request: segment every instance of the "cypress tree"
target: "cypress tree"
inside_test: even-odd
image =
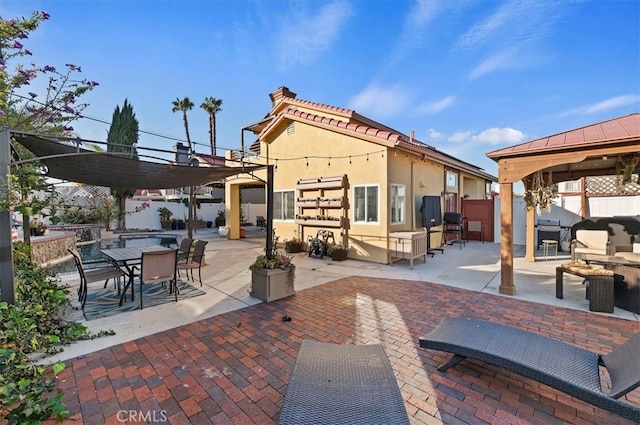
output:
[[[116,106],[113,114],[112,121],[107,138],[107,151],[128,154],[123,156],[130,158],[138,158],[136,147],[139,135],[139,123],[135,116],[132,105],[125,99],[123,107]],[[136,188],[121,187],[117,188],[111,187],[111,193],[116,199],[118,206],[118,228],[123,230],[124,226],[125,207],[126,199],[131,198],[134,194]]]

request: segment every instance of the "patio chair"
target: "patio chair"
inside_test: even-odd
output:
[[[189,278],[189,270],[191,273],[191,281],[195,282],[193,274],[193,269],[198,269],[198,273],[200,285],[202,286],[201,272],[201,268],[204,262],[205,248],[208,242],[202,240],[198,240],[192,253],[191,256],[185,259],[180,259],[177,264],[178,274],[180,270],[186,270],[187,281]]]
[[[467,223],[467,240],[469,240],[469,237],[471,233],[479,233],[480,235],[480,239],[484,244],[484,231],[482,226],[482,222],[480,221],[469,220]]]
[[[178,260],[185,259],[187,259],[189,255],[193,241],[193,239],[192,238],[184,237],[180,243],[178,250],[178,255],[177,253]]]
[[[572,261],[576,261],[586,254],[604,255],[608,255],[609,251],[609,235],[607,230],[592,230],[582,229],[576,231],[576,237],[571,244],[571,255]]]
[[[345,345],[303,340],[300,347],[289,381],[279,417],[278,425],[298,425],[302,424],[327,425],[394,425],[409,425],[409,420],[394,372],[381,344],[355,345]]]
[[[140,308],[143,309],[143,285],[148,284],[164,283],[169,282],[169,293],[174,291],[176,303],[177,301],[178,288],[177,285],[177,249],[166,249],[168,250],[143,251],[140,266]]]
[[[264,217],[262,216],[257,216],[256,219],[256,225],[259,227],[264,228],[266,225],[266,221]]]
[[[449,352],[455,354],[450,361],[438,368],[442,373],[467,358],[473,358],[493,365],[511,370],[523,376],[540,382],[600,408],[640,423],[640,409],[618,399],[640,386],[640,332],[607,355],[601,355],[564,342],[521,329],[496,323],[473,319],[445,317],[435,329],[424,337],[419,338],[420,347]],[[601,387],[599,366],[606,368],[611,380],[611,390],[606,394]]]
[[[126,275],[118,266],[106,261],[83,261],[81,256],[75,247],[68,249],[74,259],[80,278],[80,285],[78,289],[78,300],[81,304],[81,308],[84,309],[87,297],[88,287],[88,283],[103,281],[105,289],[109,280],[114,279],[114,282],[120,294],[120,279]],[[85,267],[89,264],[89,268]]]

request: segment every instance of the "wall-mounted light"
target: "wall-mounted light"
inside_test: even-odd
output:
[[[609,158],[608,157],[607,155],[603,155],[602,158],[603,161],[605,161]]]

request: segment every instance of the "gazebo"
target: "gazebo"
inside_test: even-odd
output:
[[[489,152],[487,156],[499,164],[498,179],[500,186],[501,220],[501,281],[499,292],[506,295],[515,295],[516,291],[513,266],[513,184],[522,180],[526,190],[532,189],[537,175],[545,176],[545,184],[553,184],[558,182],[575,180],[590,176],[602,176],[619,174],[621,168],[630,167],[636,175],[640,158],[640,113],[631,114],[534,140],[513,146]],[[526,221],[526,260],[534,261],[534,243],[535,209],[528,209]]]

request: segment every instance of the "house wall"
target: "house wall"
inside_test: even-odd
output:
[[[388,232],[416,230],[421,228],[421,215],[419,211],[423,195],[441,195],[444,190],[445,168],[442,164],[377,144],[322,128],[295,121],[292,126],[283,124],[272,133],[272,137],[261,144],[261,156],[269,156],[269,162],[274,165],[274,191],[295,190],[295,199],[301,196],[295,187],[299,179],[347,175],[349,184],[347,195],[349,199],[348,215],[350,224],[348,231],[349,257],[381,263],[388,263]],[[379,190],[378,223],[355,223],[354,188],[361,185],[377,185]],[[405,223],[390,225],[390,203],[389,196],[391,184],[404,184],[407,190]],[[274,230],[281,241],[296,236],[306,240],[322,228],[298,225],[292,220],[274,220]],[[470,196],[484,199],[485,181],[476,177],[460,173],[458,192],[470,192]],[[431,235],[433,246],[440,244],[440,237],[438,233]],[[327,229],[333,231],[337,242],[339,229]],[[296,206],[296,214],[301,213]],[[337,194],[333,190],[330,196]]]

